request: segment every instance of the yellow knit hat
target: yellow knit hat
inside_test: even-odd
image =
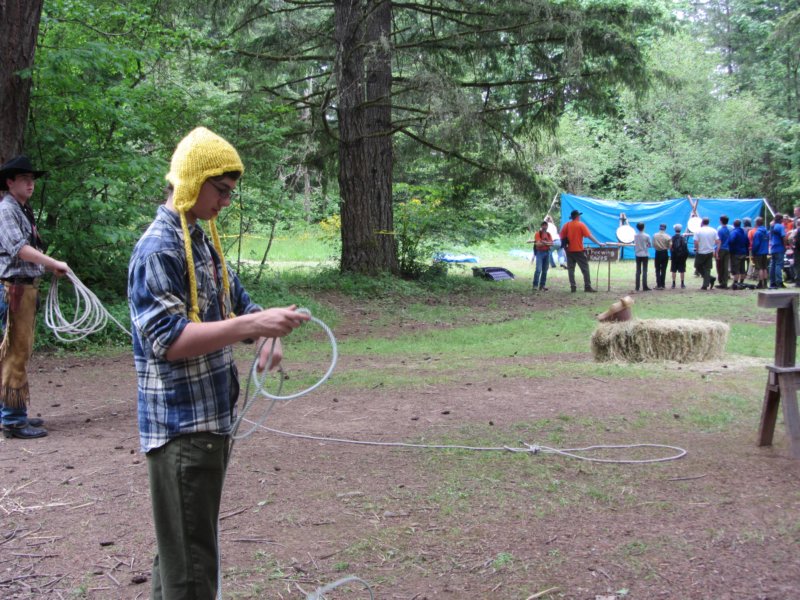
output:
[[[173,204],[180,216],[183,231],[189,279],[191,302],[189,317],[193,322],[200,322],[196,279],[186,214],[196,203],[202,185],[208,179],[229,172],[244,173],[244,167],[236,150],[229,142],[205,128],[199,126],[180,141],[171,159],[170,171],[165,177],[173,186]],[[213,242],[221,261],[223,284],[226,296],[230,299],[230,287],[226,265],[218,233],[215,224],[215,219],[210,219],[210,228]]]

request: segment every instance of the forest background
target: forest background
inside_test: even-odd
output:
[[[777,211],[790,209],[800,198],[800,4],[797,0],[595,1],[499,0],[495,1],[275,0],[34,0],[0,6],[7,33],[0,42],[0,159],[22,152],[51,174],[38,182],[33,204],[50,253],[68,262],[81,279],[108,301],[124,301],[127,263],[131,248],[163,199],[168,160],[179,138],[203,124],[234,142],[248,168],[238,196],[219,222],[232,263],[252,280],[261,277],[274,236],[296,232],[333,241],[335,269],[346,274],[425,276],[434,250],[488,240],[538,224],[558,191],[619,200],[656,200],[673,197],[766,197]],[[259,258],[249,267],[240,260],[244,239],[260,239]]]

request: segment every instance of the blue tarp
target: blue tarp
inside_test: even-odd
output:
[[[674,235],[673,226],[677,223],[682,224],[684,233],[688,231],[687,225],[692,212],[692,205],[688,198],[681,198],[655,202],[628,202],[596,199],[561,193],[561,226],[569,220],[569,215],[574,208],[583,213],[581,218],[598,241],[617,243],[616,231],[620,224],[620,213],[625,213],[628,224],[634,227],[640,221],[645,223],[645,232],[653,236],[659,229],[659,224],[663,223],[667,224],[667,234]],[[698,216],[709,217],[711,226],[715,228],[719,227],[719,216],[725,215],[729,216],[731,225],[734,219],[743,219],[748,216],[753,222],[763,211],[764,199],[720,199],[694,198],[698,202]],[[623,258],[633,259],[633,250],[625,248],[623,252]],[[590,240],[585,240],[586,245],[595,246]],[[690,241],[690,250],[694,249]]]

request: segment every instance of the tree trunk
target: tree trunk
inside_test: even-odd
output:
[[[335,33],[337,48],[336,70],[338,91],[337,104],[339,127],[339,182],[341,201],[342,271],[374,275],[383,271],[398,273],[396,248],[392,234],[392,154],[390,132],[391,108],[389,88],[391,84],[390,53],[388,36],[391,14],[391,3],[387,0],[335,0]]]
[[[43,0],[0,0],[0,23],[3,23],[3,30],[0,36],[0,101],[0,164],[22,152],[30,100],[31,78],[18,76],[20,71],[31,68],[33,64]]]
[[[391,85],[392,87],[391,52],[391,28],[392,4],[390,0],[374,0],[369,3],[369,12],[367,20],[367,42],[368,54],[366,68],[366,108],[365,112],[366,146],[366,157],[370,161],[369,170],[374,222],[377,228],[377,243],[383,269],[395,274],[399,273],[396,239],[394,235],[392,194],[393,170]]]

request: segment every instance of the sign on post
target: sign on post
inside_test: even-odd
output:
[[[599,278],[599,267],[601,262],[605,262],[608,264],[607,281],[607,291],[610,291],[610,281],[611,263],[617,261],[619,257],[619,246],[606,246],[604,247],[587,247],[586,250],[588,261],[598,261],[598,268],[597,275]]]
[[[589,260],[604,262],[617,262],[619,255],[619,247],[588,247],[587,250]]]

